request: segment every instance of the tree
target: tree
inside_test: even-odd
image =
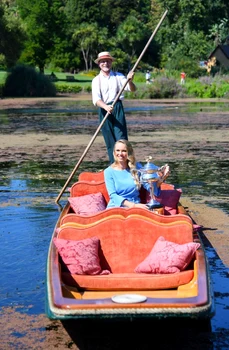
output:
[[[158,33],[155,39],[160,45],[161,49],[161,66],[166,65],[170,67],[175,67],[183,57],[187,62],[187,59],[192,60],[195,65],[199,56],[202,60],[207,58],[213,44],[213,41],[209,40],[208,34],[209,34],[210,23],[212,19],[212,2],[208,0],[203,4],[202,0],[152,0],[152,9],[154,10],[158,8],[168,8],[168,13],[162,27]],[[218,6],[219,4],[220,0],[218,0]]]
[[[107,32],[106,28],[101,29],[99,28],[97,23],[93,23],[91,24],[83,22],[74,32],[73,35],[73,39],[78,42],[80,49],[82,53],[85,64],[85,68],[87,72],[89,68],[89,65],[91,70],[92,68],[92,63],[94,50],[93,49],[99,45],[103,44],[106,40],[107,36]]]
[[[227,36],[228,36],[229,32],[228,23],[228,19],[224,18],[220,20],[219,24],[214,24],[210,29],[210,31],[209,38],[213,38],[215,46],[218,46],[220,43],[221,45]]]
[[[58,38],[63,36],[65,29],[66,18],[62,9],[64,3],[60,0],[17,0],[17,2],[21,16],[24,21],[28,38],[21,59],[22,61],[34,66],[38,66],[41,72],[44,72],[45,64],[49,62],[52,51],[55,50],[55,43]]]
[[[145,28],[144,24],[135,17],[130,15],[126,19],[118,28],[116,37],[118,42],[121,46],[123,50],[127,52],[129,57],[129,69],[135,54],[139,43],[145,36]]]
[[[130,15],[137,17],[143,22],[147,22],[150,14],[149,10],[151,0],[139,0],[137,1],[129,0],[65,0],[65,12],[68,18],[71,27],[75,26],[75,27],[82,23],[97,23],[100,28],[107,28],[110,37],[115,36],[118,26]]]
[[[23,48],[23,44],[26,37],[25,33],[23,29],[20,21],[13,10],[2,3],[0,6],[0,34],[1,32],[0,41],[0,54],[2,54],[4,58],[4,62],[7,68],[12,67],[17,61],[21,53]]]
[[[144,56],[142,67],[152,65],[161,67],[171,62],[171,58],[175,57],[175,53],[184,54],[190,60],[196,60],[198,50],[202,60],[209,50],[209,45],[214,46],[214,39],[219,34],[219,30],[226,34],[228,27],[227,23],[221,23],[222,19],[227,19],[229,15],[229,8],[227,0],[205,0],[204,5],[202,0],[122,0],[0,0],[10,4],[9,7],[18,6],[19,10],[27,36],[25,47],[21,56],[21,62],[38,66],[42,72],[45,66],[52,64],[64,69],[68,69],[85,66],[86,70],[92,67],[93,60],[99,51],[113,51],[117,59],[114,63],[120,69],[127,69],[126,64],[129,60],[129,66],[141,51],[149,36],[155,28],[165,10],[168,9],[168,13],[161,27]],[[10,46],[4,52],[12,50],[11,40],[0,39]],[[12,39],[16,40],[17,35]]]

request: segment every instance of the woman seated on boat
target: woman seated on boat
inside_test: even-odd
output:
[[[149,208],[146,204],[140,203],[140,195],[139,191],[142,185],[146,190],[150,191],[150,187],[149,183],[140,184],[140,171],[137,170],[143,167],[138,161],[137,163],[132,146],[129,141],[125,140],[119,140],[115,143],[113,153],[115,161],[109,167],[105,169],[104,174],[106,187],[110,198],[107,208],[114,207],[124,207],[131,208],[135,207],[147,209]],[[165,179],[168,175],[168,172],[165,172],[162,176],[157,182],[153,182],[154,190],[154,195],[159,197],[160,191],[160,185]]]

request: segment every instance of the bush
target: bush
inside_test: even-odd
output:
[[[44,75],[38,72],[33,68],[29,66],[19,65],[14,67],[8,75],[6,79],[5,84],[3,87],[3,96],[8,97],[51,97],[56,96],[56,89],[54,84]]]
[[[149,98],[171,98],[178,97],[185,93],[185,88],[180,85],[177,81],[176,79],[164,77],[157,77],[153,82],[150,86],[149,85],[148,92]]]
[[[91,93],[92,89],[91,86],[87,86],[85,89],[86,92]]]
[[[78,85],[62,84],[61,85],[57,85],[57,92],[60,93],[78,93],[82,91],[82,87]]]
[[[227,97],[229,94],[229,88],[228,79],[229,78],[216,75],[217,76],[211,77],[213,76],[208,76],[200,77],[198,80],[189,82],[187,85],[187,90],[189,95],[193,97],[202,98],[218,98]]]

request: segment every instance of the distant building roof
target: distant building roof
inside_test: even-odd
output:
[[[229,45],[218,45],[212,52],[209,56],[209,60],[210,59],[214,57],[216,58],[216,59],[219,63],[227,68],[229,68]]]
[[[218,45],[209,56],[210,59],[211,57],[215,56],[216,51],[221,50],[219,51],[223,51],[222,52],[229,60],[229,45]]]

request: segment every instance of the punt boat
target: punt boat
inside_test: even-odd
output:
[[[49,319],[83,319],[107,318],[111,319],[156,318],[190,318],[198,320],[209,320],[214,314],[214,304],[210,274],[207,259],[200,232],[194,228],[194,222],[180,202],[181,191],[170,184],[163,183],[161,189],[160,206],[148,210],[139,208],[105,208],[109,198],[104,181],[104,173],[101,171],[96,173],[83,172],[78,176],[78,181],[71,186],[67,203],[63,209],[56,224],[50,243],[47,261],[46,282],[46,313]],[[148,201],[147,196],[142,189],[141,194],[141,202]]]

